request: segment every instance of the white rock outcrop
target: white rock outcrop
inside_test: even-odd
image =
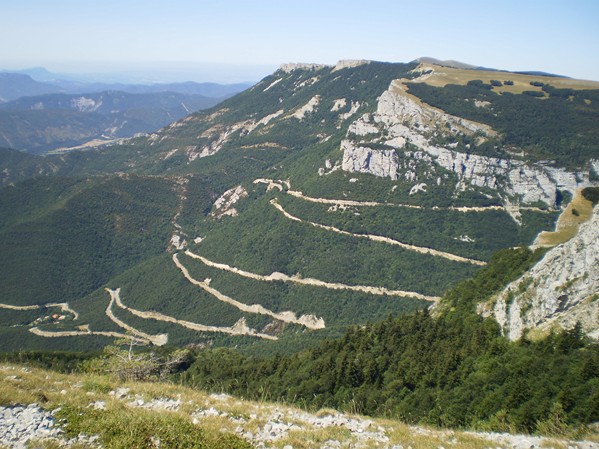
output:
[[[353,60],[349,59],[347,60],[339,60],[335,66],[332,71],[333,72],[347,68],[351,68],[356,67],[363,65],[368,64],[372,61],[368,60]]]
[[[285,63],[280,66],[279,70],[280,70],[286,73],[290,73],[296,70],[319,70],[324,68],[331,67],[331,66],[321,64],[311,63]]]
[[[578,320],[586,333],[595,339],[599,339],[599,207],[595,207],[592,217],[588,222],[582,224],[577,235],[567,242],[548,251],[544,258],[523,276],[509,285],[497,296],[479,307],[479,312],[486,316],[492,316],[498,321],[507,337],[512,340],[520,338],[526,330],[533,329],[542,332],[554,327],[572,328]]]
[[[335,112],[345,107],[347,103],[346,99],[345,98],[342,98],[334,100],[332,108],[330,110],[331,112]]]
[[[238,122],[228,126],[216,125],[202,132],[198,137],[210,139],[204,146],[189,146],[184,149],[189,162],[199,158],[202,158],[214,155],[223,148],[223,147],[235,133],[239,133],[244,136],[248,135],[261,125],[266,126],[273,120],[283,115],[285,110],[281,109],[273,113],[267,115],[258,120],[251,119]],[[307,113],[310,106],[306,105],[304,114]],[[169,158],[172,154],[167,154],[163,159]]]
[[[351,104],[350,110],[347,112],[339,114],[339,119],[340,121],[344,121],[346,120],[356,113],[361,106],[361,103],[358,101],[352,101]]]
[[[215,202],[213,211],[209,214],[212,216],[218,218],[225,216],[238,216],[238,211],[233,207],[239,200],[248,196],[247,190],[240,185],[224,192]]]
[[[99,109],[102,104],[102,99],[97,102],[93,99],[82,96],[77,98],[73,98],[70,102],[72,108],[80,112],[93,112]]]
[[[291,116],[301,121],[305,118],[307,114],[314,112],[318,106],[320,102],[320,95],[315,95],[304,105],[295,111]]]
[[[284,109],[281,109],[277,111],[264,117],[257,122],[256,121],[256,125],[266,125],[272,120],[280,116],[284,113]]]
[[[441,131],[449,125],[451,130],[456,131],[460,131],[470,134],[478,132],[483,135],[490,136],[496,134],[490,126],[448,114],[441,110],[433,107],[421,102],[418,98],[406,92],[400,82],[393,81],[388,90],[384,92],[379,98],[377,108],[377,115],[379,119],[392,125],[400,123],[411,127],[416,126],[425,130],[429,129],[437,128]]]
[[[186,248],[187,246],[187,242],[183,237],[178,234],[173,234],[171,237],[170,241],[170,245],[176,250],[182,250]]]
[[[211,140],[206,145],[199,147],[194,146],[186,147],[186,154],[189,162],[199,158],[211,156],[221,150],[223,146],[236,131],[243,130],[250,133],[255,127],[255,123],[247,121],[225,127],[217,126],[209,129],[200,135],[200,137],[207,137]]]
[[[427,189],[427,184],[425,183],[420,183],[415,185],[410,189],[409,194],[410,196],[420,192],[426,193]]]
[[[283,78],[279,78],[270,83],[265,89],[264,87],[263,92],[266,92],[273,87],[279,83],[283,80]]]
[[[369,114],[364,114],[360,119],[355,121],[351,123],[348,129],[348,135],[365,136],[371,134],[377,134],[381,132],[378,127],[375,123],[371,123],[369,118]]]
[[[343,152],[342,169],[349,172],[368,173],[381,177],[388,177],[394,180],[398,180],[398,156],[394,150],[376,150],[363,146],[355,146],[350,140],[343,140],[341,143],[341,149]]]
[[[400,82],[394,81],[379,98],[376,114],[364,114],[349,126],[346,140],[342,141],[340,149],[343,153],[343,169],[350,172],[370,173],[376,176],[389,177],[394,180],[403,177],[411,181],[432,182],[429,176],[438,172],[437,167],[452,173],[457,177],[456,190],[462,190],[468,186],[496,190],[499,197],[508,197],[511,203],[522,204],[543,203],[550,207],[555,205],[559,190],[575,191],[590,184],[589,173],[573,173],[559,168],[549,167],[540,163],[528,163],[517,159],[497,158],[477,155],[457,150],[457,141],[444,147],[430,143],[435,136],[456,137],[463,135],[477,136],[480,141],[497,134],[491,127],[448,114],[443,111],[425,104],[417,98],[406,92]],[[405,173],[407,164],[404,159],[414,157],[421,164],[428,159],[430,168],[418,176],[410,166]],[[377,150],[369,148],[369,143],[382,143],[396,150],[387,149]],[[598,168],[596,161],[592,161],[590,166],[595,172]],[[419,150],[405,150],[408,143]]]

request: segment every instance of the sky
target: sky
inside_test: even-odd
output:
[[[480,66],[509,70],[536,70],[599,81],[599,0],[462,0],[342,0],[159,0],[0,0],[0,69],[11,70],[42,66],[54,72],[85,73],[127,73],[154,81],[181,81],[186,80],[228,82],[256,81],[286,62],[310,62],[332,64],[341,59],[363,59],[400,62],[407,62],[422,56],[456,60]]]

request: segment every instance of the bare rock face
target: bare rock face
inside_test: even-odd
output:
[[[351,68],[356,67],[367,64],[371,63],[370,62],[369,60],[339,60],[333,69],[333,72],[347,68]]]
[[[368,173],[381,177],[388,177],[394,180],[405,177],[411,181],[430,183],[434,181],[429,176],[438,172],[438,168],[456,175],[458,180],[455,189],[460,190],[467,186],[473,188],[486,188],[497,191],[498,195],[511,203],[522,204],[543,203],[550,207],[555,206],[559,190],[566,190],[573,193],[579,188],[590,185],[589,178],[590,170],[597,172],[599,163],[592,160],[587,173],[574,173],[537,163],[528,163],[517,159],[497,158],[477,155],[457,150],[457,142],[441,146],[431,143],[435,137],[443,136],[450,139],[461,134],[475,136],[482,141],[497,134],[490,126],[451,115],[424,103],[406,91],[399,81],[394,81],[379,98],[376,113],[362,115],[349,126],[346,140],[342,141],[340,149],[343,153],[343,171]],[[421,163],[428,157],[430,161],[428,170],[418,176],[411,169],[409,175],[402,172],[409,164],[404,159],[414,157]],[[374,149],[369,147],[373,144],[383,144],[394,149]],[[405,146],[409,143],[413,146],[410,150]]]
[[[343,152],[342,169],[349,172],[370,173],[380,177],[388,177],[394,180],[398,180],[398,157],[394,150],[376,150],[366,147],[356,146],[348,140],[343,140],[341,144],[341,148]]]
[[[310,99],[306,104],[295,111],[291,116],[301,121],[308,115],[314,112],[317,108],[320,102],[320,95],[316,95]]]
[[[296,70],[319,70],[330,66],[325,65],[321,64],[309,63],[285,63],[280,66],[279,70],[280,70],[286,73],[290,73]]]
[[[238,216],[238,211],[233,207],[239,200],[248,196],[247,191],[241,185],[225,191],[214,203],[214,209],[210,215],[219,218],[226,216]]]
[[[377,112],[378,120],[392,125],[401,123],[410,127],[422,128],[422,131],[437,129],[441,132],[449,124],[451,130],[455,131],[459,130],[467,134],[472,134],[478,132],[488,136],[496,134],[490,126],[448,114],[441,110],[428,105],[422,102],[416,97],[406,92],[400,83],[393,81],[390,86],[379,98],[377,108]]]
[[[479,312],[486,316],[492,316],[498,321],[507,337],[512,340],[520,338],[526,330],[532,329],[536,332],[543,333],[554,327],[572,328],[578,320],[584,331],[593,338],[599,339],[599,208],[595,208],[592,218],[581,226],[578,235],[569,241],[550,250],[540,262],[519,279],[510,284],[496,297],[479,307]]]
[[[436,158],[435,162],[443,168],[456,174],[459,178],[472,186],[485,187],[495,190],[503,190],[509,196],[524,204],[540,202],[553,207],[556,202],[558,189],[568,190],[574,193],[578,187],[585,182],[580,183],[574,175],[568,177],[566,172],[555,169],[549,170],[542,166],[529,165],[524,162],[518,160],[494,158],[464,153],[437,147],[429,147],[424,150]]]
[[[94,99],[81,96],[82,97],[72,99],[70,102],[72,108],[80,112],[93,112],[99,109],[102,104],[101,98],[97,103]],[[42,108],[43,110],[43,103]]]
[[[348,134],[352,134],[356,136],[366,136],[372,134],[376,135],[380,133],[380,131],[377,125],[370,122],[369,118],[369,114],[364,114],[360,119],[355,121],[351,123],[348,129]]]

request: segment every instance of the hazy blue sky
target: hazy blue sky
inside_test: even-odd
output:
[[[478,0],[474,1],[430,0],[350,0],[338,1],[316,0],[217,0],[0,0],[0,68],[9,69],[43,66],[55,71],[79,71],[150,70],[160,67],[165,72],[184,72],[187,78],[223,76],[225,72],[239,75],[237,80],[256,80],[283,62],[305,62],[334,63],[340,59],[366,59],[407,62],[421,56],[458,60],[478,65],[511,70],[539,70],[599,81],[599,0]],[[221,75],[208,73],[200,63],[219,63]]]

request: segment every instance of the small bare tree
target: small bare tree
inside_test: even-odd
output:
[[[115,341],[114,345],[110,345],[105,347],[101,356],[85,363],[84,370],[90,372],[112,375],[122,381],[136,381],[163,378],[191,362],[192,358],[191,350],[185,349],[178,349],[161,358],[154,351],[135,351],[135,347],[140,345],[139,340],[131,337]]]

